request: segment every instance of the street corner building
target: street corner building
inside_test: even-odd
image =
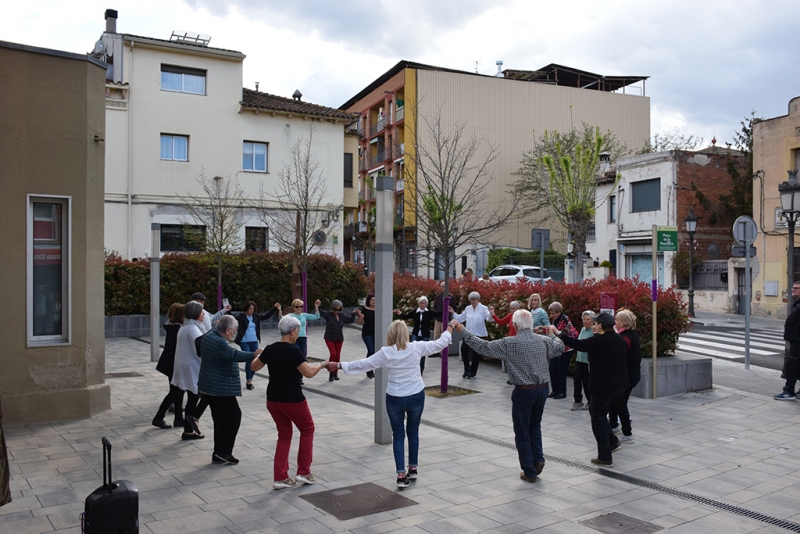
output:
[[[0,41],[0,174],[4,188],[0,203],[3,215],[3,230],[0,234],[0,271],[5,289],[1,316],[4,350],[0,352],[0,394],[2,398],[3,420],[6,424],[86,418],[110,408],[110,388],[105,382],[103,270],[105,119],[105,64],[88,56]]]

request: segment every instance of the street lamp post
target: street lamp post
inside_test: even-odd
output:
[[[792,304],[791,288],[794,281],[794,234],[796,222],[800,216],[800,184],[797,180],[797,170],[788,170],[788,180],[778,185],[781,201],[783,217],[787,220],[788,230],[788,246],[787,293],[788,291],[787,315],[791,312]]]
[[[697,223],[699,219],[694,213],[693,207],[691,208],[688,215],[685,220],[686,228],[689,238],[689,278],[688,301],[688,316],[695,319],[694,306],[693,268],[693,240],[697,227]]]

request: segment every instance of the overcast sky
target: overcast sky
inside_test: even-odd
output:
[[[167,39],[175,29],[212,35],[210,46],[238,50],[248,55],[244,63],[244,86],[252,88],[257,80],[262,91],[288,97],[298,88],[309,102],[338,107],[401,59],[458,69],[494,74],[496,60],[503,60],[505,69],[537,69],[552,62],[604,75],[647,75],[646,92],[651,100],[651,133],[679,128],[682,133],[710,139],[715,135],[720,145],[731,139],[741,119],[752,111],[765,118],[786,114],[789,99],[800,95],[800,0],[724,1],[635,1],[429,0],[139,0],[123,3],[93,0],[0,0],[0,40],[83,53],[91,50],[104,29],[105,8],[119,10],[118,32]]]

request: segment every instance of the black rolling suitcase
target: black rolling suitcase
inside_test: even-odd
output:
[[[111,466],[111,444],[104,436],[102,440],[103,448],[103,485],[91,493],[85,500],[85,511],[82,518],[83,530],[86,534],[139,534],[138,513],[138,490],[133,482],[125,480],[112,481]]]

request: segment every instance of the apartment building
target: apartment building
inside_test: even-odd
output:
[[[175,33],[164,39],[117,32],[117,11],[106,10],[106,30],[95,46],[94,54],[108,63],[105,100],[107,125],[105,211],[105,249],[116,251],[128,259],[152,254],[151,224],[161,224],[159,253],[201,248],[186,232],[202,235],[205,227],[189,219],[180,197],[205,195],[196,178],[201,175],[210,180],[217,176],[235,181],[246,197],[237,221],[241,223],[240,237],[248,250],[275,250],[277,245],[270,238],[270,226],[247,204],[259,198],[268,209],[281,210],[284,206],[274,198],[279,173],[292,159],[291,151],[297,139],[308,139],[309,127],[313,127],[312,157],[318,162],[327,192],[319,204],[330,212],[316,250],[344,258],[343,213],[346,127],[354,121],[348,112],[303,101],[300,91],[286,98],[242,87],[243,52],[209,46],[211,37],[192,33]]]
[[[417,205],[413,165],[417,145],[430,147],[432,142],[424,125],[426,120],[438,115],[445,124],[464,124],[466,136],[484,140],[501,151],[489,169],[492,181],[489,196],[474,201],[499,204],[507,202],[523,155],[546,130],[566,131],[583,123],[600,126],[601,131],[611,130],[628,147],[640,147],[650,135],[650,109],[643,76],[605,76],[553,64],[536,71],[502,70],[498,61],[498,75],[492,76],[405,61],[398,63],[342,105],[339,109],[359,114],[359,215],[354,224],[355,242],[368,263],[374,216],[374,182],[378,175],[392,176],[395,182],[395,210],[394,215],[396,269],[438,278],[442,275],[436,251],[418,249],[417,214],[411,207]],[[519,219],[509,224],[495,235],[491,243],[475,243],[456,252],[458,275],[465,266],[475,267],[480,248],[499,246],[530,248],[531,220]],[[551,240],[557,249],[566,252],[567,232],[550,219]]]

